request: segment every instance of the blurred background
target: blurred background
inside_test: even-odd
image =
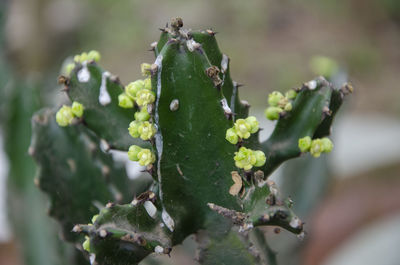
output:
[[[35,166],[28,154],[30,138],[30,118],[33,112],[44,106],[58,106],[64,99],[56,80],[65,58],[74,54],[94,49],[102,53],[101,65],[113,74],[118,74],[124,85],[140,77],[140,63],[154,61],[153,54],[148,51],[150,43],[157,40],[160,28],[174,16],[183,17],[185,27],[195,29],[211,28],[216,31],[220,49],[231,58],[231,74],[236,82],[243,83],[241,98],[249,101],[252,106],[251,112],[262,121],[262,138],[268,137],[274,124],[263,117],[263,110],[267,104],[267,95],[274,90],[287,90],[313,78],[319,71],[309,65],[315,56],[327,56],[338,62],[341,81],[349,78],[356,90],[344,105],[334,123],[332,137],[335,147],[333,153],[315,160],[305,156],[290,162],[273,176],[284,193],[294,198],[296,211],[306,222],[307,235],[303,241],[284,231],[278,234],[269,229],[264,230],[271,246],[277,253],[281,265],[331,265],[360,264],[400,265],[400,255],[400,138],[400,1],[396,0],[246,0],[189,0],[147,1],[127,0],[112,1],[102,0],[0,0],[0,264],[33,265],[74,264],[67,258],[75,254],[74,248],[61,242],[57,235],[57,224],[46,215],[47,199],[34,185]],[[192,243],[188,238],[186,245],[176,248],[171,258],[151,257],[142,264],[197,264],[190,253]]]

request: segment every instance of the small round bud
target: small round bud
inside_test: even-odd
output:
[[[141,125],[142,122],[136,121],[132,121],[129,125],[129,126],[128,130],[130,135],[134,138],[136,138],[140,137],[140,134],[138,130],[140,125]]]
[[[72,72],[75,67],[75,64],[74,63],[70,63],[66,65],[64,69],[64,72],[66,76],[70,76]]]
[[[310,150],[310,154],[315,157],[318,158],[323,151],[323,143],[321,139],[314,139],[311,144]]]
[[[248,117],[244,120],[251,126],[250,133],[256,133],[259,129],[259,123],[256,118],[257,117],[251,116]]]
[[[136,95],[136,103],[140,106],[142,107],[152,103],[155,101],[155,96],[153,92],[147,89],[141,89],[143,90],[139,90]]]
[[[284,106],[284,110],[288,112],[292,110],[292,104],[289,102]]]
[[[84,110],[84,106],[80,103],[76,101],[74,101],[72,105],[71,110],[74,115],[79,118],[82,117]]]
[[[63,105],[56,114],[56,121],[60,127],[61,126],[64,127],[72,123],[73,119],[74,119],[74,115],[72,111],[71,107]]]
[[[88,54],[85,52],[83,52],[80,56],[80,61],[78,62],[83,63],[85,60],[86,62],[89,58],[88,59]]]
[[[227,141],[228,141],[232,144],[237,144],[238,140],[238,135],[237,135],[235,130],[232,128],[231,128],[226,131],[226,137],[225,137]]]
[[[93,216],[91,220],[92,224],[94,224],[99,216],[99,214],[97,214]]]
[[[284,99],[284,97],[280,92],[276,91],[275,91],[271,93],[270,93],[268,97],[268,102],[270,106],[277,107],[279,102],[283,99]]]
[[[250,170],[257,161],[256,157],[251,149],[248,149],[244,147],[241,147],[238,152],[235,152],[235,154],[234,158],[236,167],[245,169],[246,170]]]
[[[156,132],[156,130],[155,126],[147,121],[141,123],[138,129],[139,135],[140,133],[140,138],[143,140],[148,140],[154,136]]]
[[[130,97],[125,93],[123,93],[118,96],[118,98],[119,106],[123,108],[133,108],[134,104],[134,102],[131,97]]]
[[[323,152],[324,152],[328,153],[332,151],[333,147],[333,143],[332,142],[329,138],[325,137],[321,139],[323,148]]]
[[[151,64],[146,63],[142,63],[141,66],[141,72],[143,76],[151,76]]]
[[[85,251],[90,252],[90,238],[87,236],[85,236],[85,240],[82,244],[82,246]]]
[[[99,62],[101,58],[101,56],[99,52],[95,50],[93,50],[89,52],[88,55],[88,60],[92,60],[96,62]]]
[[[150,119],[150,115],[147,110],[147,108],[142,108],[142,109],[134,114],[135,120],[140,121],[148,121]]]
[[[74,62],[79,63],[81,62],[81,55],[77,54],[79,55],[75,55],[74,58]]]
[[[285,97],[289,100],[292,100],[296,98],[297,94],[297,92],[293,89],[291,89],[285,93]]]
[[[256,161],[254,165],[256,167],[260,167],[264,165],[266,161],[266,157],[264,152],[260,151],[253,151],[254,156],[255,154],[256,160]]]
[[[277,107],[268,107],[265,111],[265,115],[267,119],[272,120],[277,120],[279,119],[279,115],[283,110],[281,108]]]
[[[129,147],[128,154],[128,158],[132,161],[139,161],[138,154],[142,151],[142,147],[141,149],[140,147],[136,145],[133,145]]]
[[[152,90],[151,78],[146,78],[144,81],[144,87],[145,89]]]
[[[135,81],[130,83],[125,87],[125,91],[127,95],[133,99],[136,97],[137,92],[145,88],[145,85],[143,80],[137,80]]]
[[[298,146],[301,152],[307,152],[309,151],[311,146],[312,140],[310,136],[305,136],[307,137],[300,138],[298,141]]]
[[[235,123],[233,128],[238,136],[244,139],[246,139],[250,137],[250,134],[251,126],[246,120],[242,119],[237,119]]]
[[[148,149],[143,149],[138,153],[137,157],[139,158],[139,164],[143,166],[146,166],[155,162],[155,155]]]

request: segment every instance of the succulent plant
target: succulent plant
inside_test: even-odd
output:
[[[142,64],[141,69],[145,80],[137,80],[124,86],[117,77],[99,67],[100,54],[94,51],[77,55],[59,80],[72,103],[61,107],[58,111],[43,110],[33,117],[33,136],[30,151],[40,168],[37,180],[39,187],[50,196],[51,203],[50,214],[62,224],[65,239],[76,244],[94,264],[136,264],[152,253],[169,254],[174,247],[190,235],[203,231],[210,239],[200,243],[201,251],[198,259],[201,264],[220,264],[222,260],[235,264],[254,264],[270,262],[265,239],[258,227],[267,226],[278,226],[298,235],[303,235],[304,224],[291,209],[292,201],[281,197],[276,184],[267,178],[281,163],[309,151],[315,157],[332,149],[333,145],[328,138],[331,124],[345,96],[353,90],[348,83],[336,89],[321,76],[285,93],[273,92],[268,98],[267,119],[276,120],[275,129],[265,143],[258,140],[259,124],[255,117],[248,116],[250,104],[239,99],[239,84],[231,79],[228,56],[220,52],[213,30],[195,31],[184,29],[182,19],[177,18],[161,31],[160,40],[151,45],[156,57],[154,64]],[[129,159],[139,162],[152,177],[151,184],[141,179],[130,180],[123,169],[111,157],[109,150],[127,151]],[[256,236],[254,241],[248,236],[253,232]]]

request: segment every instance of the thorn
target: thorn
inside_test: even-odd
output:
[[[352,85],[353,84],[347,83],[345,83],[345,85],[344,83],[340,89],[341,92],[345,95],[347,95],[353,93],[354,89]]]
[[[209,35],[213,36],[217,33],[215,32],[211,29],[207,29],[206,31]]]
[[[83,231],[81,225],[75,225],[72,230],[72,232],[79,233],[81,233]]]
[[[105,207],[107,208],[111,208],[116,205],[114,204],[116,203],[110,202],[108,202]]]
[[[112,75],[109,79],[110,81],[117,84],[121,84],[119,77],[115,75]]]

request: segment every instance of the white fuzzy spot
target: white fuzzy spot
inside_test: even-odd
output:
[[[79,82],[83,83],[87,83],[90,79],[90,73],[87,66],[87,61],[85,61],[82,63],[82,67],[79,71],[77,75]]]
[[[171,111],[176,111],[179,107],[179,100],[177,99],[173,99],[175,100],[172,100],[169,107]]]
[[[250,230],[255,226],[251,223],[245,223],[239,227],[239,231],[238,232],[240,233],[245,232]]]
[[[95,264],[96,255],[92,253],[92,255],[91,253],[89,258],[90,260],[90,264],[93,265]]]
[[[317,86],[317,82],[316,80],[313,80],[309,81],[306,85],[310,90],[314,90]]]
[[[110,75],[110,73],[106,71],[102,73],[102,79],[100,88],[99,99],[99,103],[104,106],[109,104],[111,102],[111,98],[107,90],[107,85],[106,87],[107,82],[107,79]]]
[[[107,231],[103,229],[102,231],[101,229],[99,233],[100,237],[105,238],[107,235]]]
[[[104,152],[106,153],[109,152],[110,148],[111,148],[107,141],[103,139],[101,139],[100,142],[100,149]]]
[[[162,214],[162,219],[164,223],[168,228],[172,233],[174,230],[174,222],[170,215],[169,215],[165,209],[163,209]]]
[[[294,228],[299,228],[302,224],[302,223],[298,217],[293,217],[290,222],[289,225]]]
[[[144,207],[147,212],[148,213],[150,217],[154,219],[156,217],[157,209],[154,204],[150,201],[146,201],[145,203],[144,201]]]
[[[189,39],[191,40],[187,40],[186,45],[187,43],[187,47],[190,52],[192,52],[196,49],[200,48],[201,45],[193,40],[194,39]]]
[[[158,245],[158,247],[157,245],[154,249],[154,252],[158,254],[163,254],[164,250],[164,248]]]
[[[222,107],[224,110],[225,114],[232,114],[232,112],[229,106],[228,105],[226,98],[223,98],[220,102],[222,106]]]
[[[221,65],[221,71],[222,73],[226,73],[226,72],[228,68],[229,59],[227,55],[223,54],[222,56]]]

